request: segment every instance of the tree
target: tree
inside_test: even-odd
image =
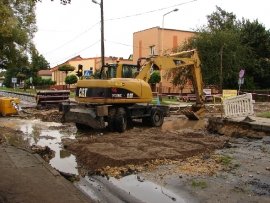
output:
[[[160,71],[156,71],[158,70],[154,71],[153,72],[150,77],[148,81],[148,83],[153,84],[159,83],[161,80]]]
[[[65,79],[65,83],[71,85],[69,84],[73,84],[77,83],[78,79],[76,75],[72,74],[70,75],[68,75]]]
[[[263,88],[265,89],[270,87],[270,80],[269,82],[270,72],[270,31],[266,30],[265,26],[261,24],[256,20],[252,22],[248,20],[243,20],[241,30],[241,39],[242,43],[247,44],[250,48],[250,54],[249,63],[246,68],[247,75],[251,75],[256,88]]]
[[[232,30],[236,28],[237,26],[236,16],[232,13],[227,12],[219,7],[217,5],[216,7],[216,11],[211,14],[207,16],[208,26],[207,24],[207,29],[211,31],[217,31],[224,30],[222,31],[228,30]]]
[[[160,71],[154,70],[156,71],[151,72],[153,73],[151,74],[149,79],[148,82],[151,86],[152,90],[155,91],[156,84],[160,82],[161,80]]]
[[[68,64],[65,64],[59,67],[58,68],[59,71],[62,71],[66,73],[66,77],[69,71],[74,71],[75,69],[76,68]]]
[[[260,87],[256,81],[256,78],[261,78],[258,76],[254,77],[254,75],[261,75],[266,72],[268,65],[266,58],[269,58],[269,54],[264,55],[264,59],[263,62],[257,59],[258,52],[263,53],[267,53],[267,46],[259,45],[262,43],[269,44],[268,32],[258,24],[257,26],[253,25],[249,25],[249,21],[242,20],[237,22],[236,17],[233,13],[226,12],[217,6],[217,11],[207,16],[208,24],[204,26],[198,31],[197,35],[182,45],[179,49],[191,49],[195,48],[198,50],[202,65],[203,77],[205,84],[212,85],[220,84],[220,88],[237,88],[238,74],[241,68],[246,70],[245,83],[243,87],[251,89],[250,88]],[[257,51],[254,53],[255,50],[265,50],[263,51]],[[258,34],[258,29],[262,32]],[[260,43],[257,41],[263,41]],[[260,70],[263,68],[264,71]]]
[[[184,67],[186,68],[182,68],[178,69],[179,68],[171,69],[171,70],[167,72],[166,77],[168,78],[172,78],[172,80],[171,81],[174,86],[179,86],[182,95],[182,92],[184,88],[188,81],[188,79],[193,80],[190,69],[189,67]]]
[[[27,50],[29,46],[29,42],[32,40],[33,36],[36,31],[35,20],[35,2],[31,0],[0,0],[0,16],[1,20],[0,29],[0,59],[2,66],[1,68],[7,69],[16,66],[18,67],[18,61],[22,58],[27,58],[27,52],[24,50]]]
[[[33,44],[31,47],[31,62],[32,60],[31,67],[31,72],[32,76],[35,76],[39,70],[44,70],[48,69],[50,65],[46,59],[45,59],[43,55],[39,54],[39,53],[34,46]]]
[[[66,77],[67,79],[68,75],[69,70],[70,71],[74,71],[75,69],[76,68],[68,64],[65,64],[59,67],[58,68],[59,71],[62,71],[66,73]],[[65,78],[65,82],[66,80]]]
[[[35,11],[35,7],[36,3],[32,0],[0,0],[0,16],[1,20],[0,29],[0,68],[8,70],[6,72],[4,84],[7,86],[11,86],[11,78],[16,76],[20,71],[24,67],[29,67],[28,52],[33,36],[36,31]]]
[[[197,35],[178,48],[181,49],[189,49],[196,48],[199,52],[200,57],[202,64],[203,77],[206,84],[220,84],[220,87],[227,88],[236,88],[240,69],[245,69],[245,83],[242,87],[247,89],[262,88],[269,88],[270,84],[269,78],[270,74],[270,31],[266,30],[265,26],[261,24],[256,20],[252,22],[248,20],[242,19],[241,21],[236,20],[236,16],[232,13],[227,12],[218,7],[217,10],[211,14],[207,16],[208,23],[199,30]]]

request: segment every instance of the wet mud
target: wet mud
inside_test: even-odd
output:
[[[149,195],[158,191],[157,195],[165,198],[164,202],[270,202],[270,142],[269,135],[251,130],[240,125],[222,124],[214,126],[217,130],[209,125],[209,118],[198,121],[188,121],[183,115],[174,115],[166,119],[162,128],[147,128],[135,123],[134,127],[123,133],[112,133],[107,130],[79,132],[73,124],[61,124],[61,116],[57,109],[47,111],[32,109],[26,109],[21,115],[8,118],[0,118],[0,144],[8,143],[19,147],[32,148],[33,152],[41,154],[50,164],[64,175],[76,182],[79,174],[80,180],[75,184],[92,198],[96,196],[96,201],[109,202],[110,198],[115,198],[116,201],[121,202],[115,193],[110,196],[108,191],[114,190],[118,194],[121,190],[126,198],[131,194],[139,202],[157,202],[154,196],[148,200]],[[105,194],[99,194],[103,189]],[[93,182],[93,177],[97,177]]]

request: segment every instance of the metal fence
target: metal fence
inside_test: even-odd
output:
[[[225,117],[240,117],[244,116],[253,115],[254,113],[253,106],[255,101],[252,98],[252,94],[250,93],[246,93],[248,94],[245,94],[230,98],[224,100],[223,103],[224,113]]]

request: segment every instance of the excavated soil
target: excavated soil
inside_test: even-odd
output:
[[[100,136],[94,136],[89,134],[85,134],[75,142],[70,142],[66,144],[66,148],[76,154],[78,162],[89,170],[95,170],[108,167],[122,166],[131,164],[136,165],[146,163],[153,163],[158,160],[162,161],[167,160],[176,160],[185,158],[203,153],[208,153],[218,148],[222,148],[228,139],[224,137],[215,137],[202,132],[196,132],[192,131],[188,132],[178,131],[163,131],[158,128],[136,128],[129,130],[124,133],[110,133]]]
[[[202,121],[189,121],[184,116],[174,115],[166,119],[163,128],[146,128],[135,122],[134,128],[128,130],[124,133],[112,133],[107,130],[101,131],[95,131],[77,132],[75,140],[66,139],[62,141],[64,147],[76,155],[80,172],[90,171],[89,175],[96,174],[107,176],[113,176],[119,178],[125,175],[136,173],[141,177],[155,182],[176,192],[183,191],[187,191],[200,202],[269,202],[270,196],[270,156],[270,140],[269,135],[264,134],[248,129],[244,129],[239,125],[227,123],[225,126],[221,126],[222,133],[217,134],[208,132],[206,128],[209,118]],[[46,121],[61,122],[61,115],[57,109],[45,110],[25,109],[19,117],[26,120],[36,118]],[[21,133],[23,132],[4,127],[0,127],[0,144],[3,144],[7,136],[17,140],[18,146],[23,143]],[[256,114],[262,112],[269,111],[270,107],[270,103],[255,103],[254,109]],[[64,124],[61,128],[62,131],[74,133],[75,126],[72,124]],[[212,109],[215,114],[216,109]]]

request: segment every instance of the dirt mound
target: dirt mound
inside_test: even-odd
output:
[[[62,114],[59,110],[55,108],[56,109],[44,109],[40,110],[33,108],[28,108],[30,109],[25,109],[20,115],[21,117],[26,118],[34,118],[39,119],[45,122],[61,122]]]
[[[6,127],[2,127],[1,125],[0,130],[0,144],[4,143],[8,141],[11,144],[15,146],[22,147],[26,147],[28,146],[27,141],[23,140],[22,131],[18,130],[16,130]]]
[[[216,137],[200,132],[196,132],[192,131],[188,132],[164,132],[160,129],[156,128],[134,128],[121,134],[117,133],[110,133],[100,136],[83,135],[85,137],[78,138],[76,142],[70,142],[66,145],[67,149],[75,153],[80,164],[84,166],[89,170],[95,170],[108,167],[122,166],[132,164],[143,164],[147,162],[150,163],[154,160],[177,160],[189,157],[198,154],[206,152],[213,151],[214,149],[223,147],[223,146],[227,139],[223,137]]]

